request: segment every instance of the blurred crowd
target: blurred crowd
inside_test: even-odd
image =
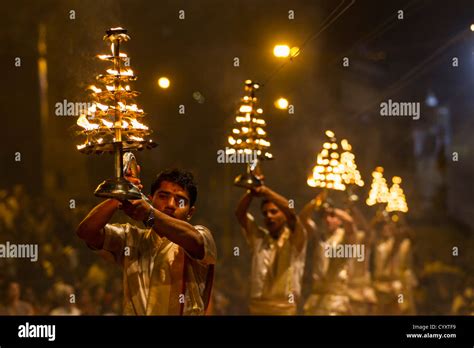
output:
[[[67,205],[61,207],[44,197],[33,198],[22,185],[16,185],[10,190],[0,190],[0,243],[31,244],[38,244],[38,260],[32,263],[30,259],[10,258],[0,258],[0,313],[4,315],[106,315],[121,314],[122,284],[119,270],[92,253],[76,236],[74,232],[79,221],[88,211],[84,208],[76,207],[72,209]]]

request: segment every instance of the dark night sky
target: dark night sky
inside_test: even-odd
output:
[[[241,191],[231,186],[232,178],[243,170],[242,166],[217,164],[215,151],[224,148],[245,79],[264,81],[282,63],[272,56],[273,44],[285,41],[297,46],[317,31],[339,1],[89,1],[15,1],[2,5],[4,14],[0,28],[3,90],[0,96],[4,129],[2,136],[0,187],[7,188],[13,183],[23,183],[35,194],[42,192],[42,175],[45,163],[55,163],[59,170],[59,191],[93,204],[92,190],[102,180],[112,175],[112,158],[86,157],[75,150],[76,139],[70,130],[76,119],[69,117],[49,117],[47,131],[42,135],[40,131],[39,97],[37,71],[37,43],[39,22],[46,26],[49,94],[48,99],[51,114],[55,103],[62,100],[83,101],[85,88],[104,67],[94,56],[108,50],[101,38],[108,27],[119,26],[127,28],[132,39],[124,48],[131,58],[131,66],[139,77],[134,87],[142,93],[137,102],[149,115],[147,123],[155,132],[158,148],[139,155],[143,170],[143,180],[147,187],[156,173],[166,167],[183,167],[194,171],[200,185],[196,221],[209,225],[220,233],[235,233],[233,210]],[[308,42],[300,56],[283,68],[260,92],[276,160],[264,164],[268,184],[295,201],[298,209],[315,193],[304,183],[322,143],[324,129],[332,128],[340,138],[347,138],[352,142],[365,182],[369,181],[370,171],[378,164],[386,166],[387,176],[402,175],[409,202],[417,197],[412,131],[415,127],[431,127],[431,111],[427,109],[418,123],[407,119],[384,119],[379,116],[379,102],[388,98],[423,102],[429,89],[434,92],[442,105],[450,108],[452,141],[447,152],[459,151],[461,160],[448,169],[447,180],[451,204],[456,200],[462,211],[458,216],[472,224],[472,186],[469,181],[473,174],[472,127],[474,66],[473,59],[474,34],[467,30],[474,19],[474,1],[413,1],[358,1],[344,14],[318,37]],[[289,115],[273,107],[273,101],[283,94],[295,105],[295,115]],[[464,36],[419,67],[420,63],[462,31],[466,32]],[[170,77],[173,86],[164,92],[157,87],[156,79],[163,75]],[[54,146],[54,151],[42,151],[42,137],[47,137]],[[196,90],[203,94],[206,103],[199,104],[191,96]],[[351,58],[351,69],[342,68],[341,60],[345,55]],[[15,151],[23,152],[21,165],[12,161]],[[405,8],[405,20],[395,19],[396,10]],[[459,57],[460,65],[456,70],[450,66],[453,55]],[[14,57],[22,57],[22,68],[13,67]],[[180,103],[186,106],[186,115],[177,114]],[[295,10],[295,20],[287,20],[288,10]],[[240,67],[233,67],[233,57],[240,57]],[[70,9],[76,10],[76,19],[69,20]],[[185,20],[178,19],[178,12],[185,9]],[[402,77],[413,69],[414,73],[406,81]]]

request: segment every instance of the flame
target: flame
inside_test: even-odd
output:
[[[136,129],[140,129],[147,130],[148,128],[148,127],[142,124],[135,119],[130,119],[130,121],[132,125],[132,127]]]
[[[143,109],[139,109],[137,106],[137,104],[133,104],[131,105],[127,105],[125,108],[128,110],[139,113],[143,113]]]
[[[102,92],[102,89],[95,87],[97,86],[92,85],[90,87],[89,85],[89,90],[90,88],[93,92],[98,93]]]
[[[239,110],[240,112],[244,113],[248,113],[252,111],[252,106],[248,105],[242,105]]]
[[[113,122],[110,122],[104,119],[101,119],[101,121],[106,127],[111,128],[113,127]]]
[[[330,130],[326,130],[325,134],[327,134],[325,135],[331,138],[335,136],[334,132]]]
[[[77,125],[87,130],[91,130],[99,128],[99,126],[98,124],[94,124],[89,122],[84,114],[81,114],[77,121]]]
[[[143,138],[132,135],[131,136],[130,134],[129,139],[136,141],[144,141],[144,140]]]
[[[101,110],[104,111],[104,112],[108,110],[109,106],[99,103],[94,104]]]
[[[107,72],[108,74],[113,75],[134,76],[133,75],[133,71],[131,69],[121,70],[120,72],[114,69],[108,69]]]
[[[102,54],[104,55],[98,55],[97,57],[102,60],[106,60],[114,57],[106,54]],[[128,57],[127,56],[127,54],[123,53],[119,53],[119,57],[124,58]]]
[[[260,125],[264,125],[266,124],[264,120],[263,119],[253,118],[252,121],[253,122]]]

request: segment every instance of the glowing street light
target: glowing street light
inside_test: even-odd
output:
[[[289,104],[288,100],[282,97],[275,101],[275,106],[278,108],[283,110],[288,108]]]
[[[170,80],[169,79],[165,77],[162,77],[158,79],[158,84],[160,88],[165,89],[169,88],[170,84]]]
[[[287,45],[275,45],[274,48],[273,52],[276,57],[283,58],[291,57],[292,58],[298,56],[300,53],[300,48],[295,46],[291,48]]]
[[[273,52],[276,57],[288,57],[290,54],[290,47],[287,45],[275,45],[274,48]]]

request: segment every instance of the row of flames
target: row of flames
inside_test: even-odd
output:
[[[328,130],[324,133],[328,139],[324,142],[322,150],[317,155],[316,165],[313,168],[312,173],[307,180],[308,186],[343,191],[350,185],[361,187],[365,185],[355,162],[355,156],[352,152],[352,147],[346,139],[342,140],[339,147],[334,132]],[[405,195],[400,185],[402,180],[398,175],[392,178],[393,183],[390,190],[383,175],[383,168],[378,166],[372,174],[372,182],[366,204],[370,206],[377,204],[386,204],[385,210],[388,212],[408,212],[408,207]]]
[[[151,133],[150,129],[138,120],[145,116],[144,112],[133,100],[139,93],[131,89],[130,82],[136,80],[133,70],[125,66],[125,62],[130,58],[124,53],[118,51],[121,43],[130,39],[123,28],[113,28],[103,39],[110,42],[111,55],[97,55],[99,59],[113,63],[113,68],[107,69],[105,74],[98,75],[97,80],[102,86],[91,85],[88,89],[91,93],[92,105],[78,117],[77,124],[82,130],[78,132],[85,137],[84,143],[77,146],[78,150],[98,153],[114,151],[110,145],[116,142],[122,142],[127,145],[126,150],[141,150],[144,146],[151,147],[155,145],[151,140],[145,141],[145,137]]]
[[[352,147],[347,139],[342,139],[339,145],[333,131],[327,130],[325,134],[327,138],[322,149],[317,155],[316,164],[307,180],[307,184],[312,187],[343,191],[349,186],[365,186],[355,161],[355,156],[352,152]],[[263,110],[257,107],[257,100],[255,93],[260,86],[250,80],[245,80],[245,95],[241,100],[241,104],[235,119],[235,124],[228,138],[228,143],[231,147],[226,149],[227,154],[241,153],[246,154],[256,153],[259,159],[270,159],[274,156],[268,151],[272,143],[267,140],[266,123],[263,117]],[[397,176],[392,178],[393,184],[389,190],[383,175],[383,168],[377,167],[373,174],[373,180],[366,204],[370,206],[377,204],[387,204],[385,209],[389,212],[407,212],[408,208],[405,196],[400,186],[401,178]]]
[[[235,125],[232,130],[232,134],[228,136],[228,143],[230,147],[227,151],[228,154],[237,153],[245,153],[249,154],[255,152],[260,159],[270,159],[274,157],[268,150],[272,144],[267,139],[267,133],[265,130],[266,123],[263,117],[263,112],[262,108],[257,108],[257,97],[255,97],[255,91],[259,88],[259,84],[255,83],[250,80],[245,80],[245,90],[246,94],[241,100],[242,103],[235,118]]]

